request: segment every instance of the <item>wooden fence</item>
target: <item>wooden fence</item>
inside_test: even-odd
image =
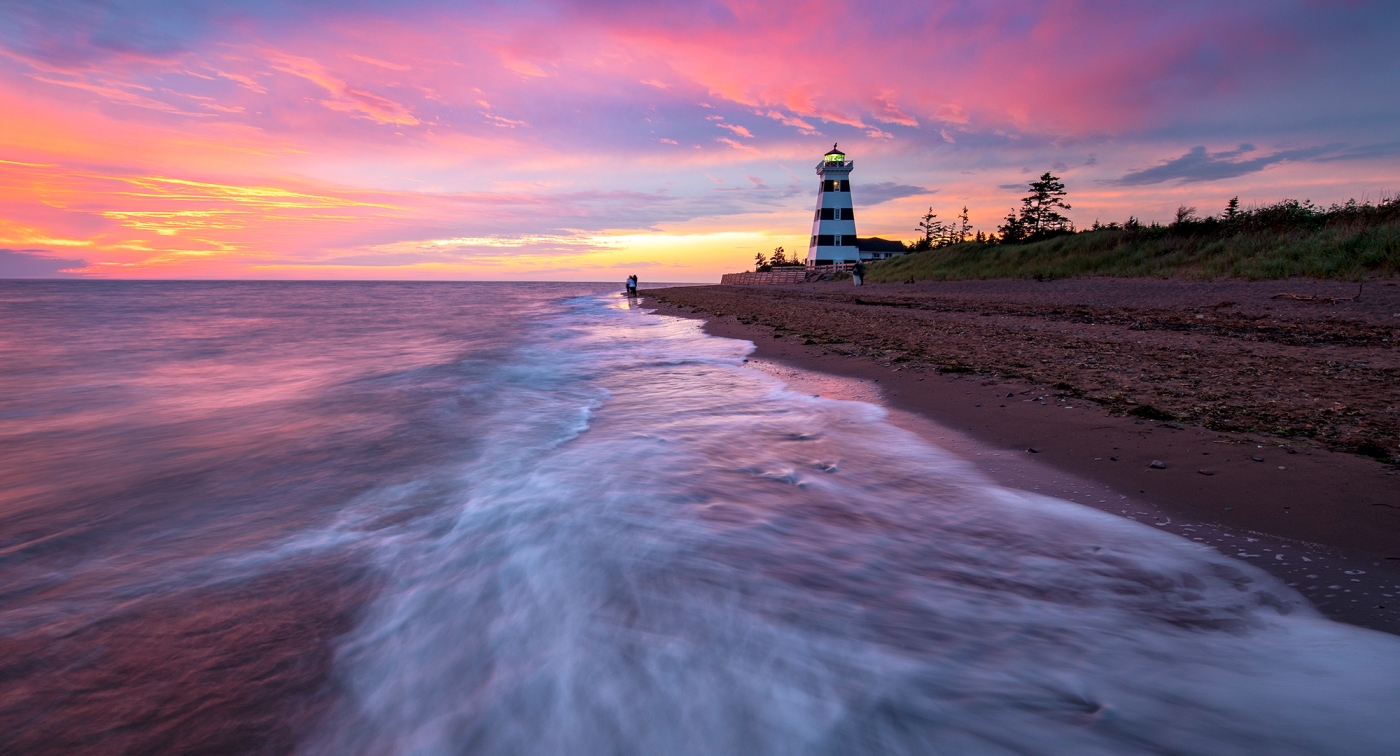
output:
[[[728,285],[791,285],[820,280],[824,276],[837,272],[850,270],[851,264],[836,264],[838,265],[799,267],[787,267],[764,272],[747,272],[726,274],[722,275],[721,284]]]

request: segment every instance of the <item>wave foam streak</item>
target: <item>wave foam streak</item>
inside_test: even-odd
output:
[[[1381,754],[1400,750],[1390,719],[1400,696],[1400,640],[1320,619],[1297,594],[1264,574],[1180,538],[1066,502],[997,488],[964,463],[885,422],[879,407],[796,395],[772,379],[740,367],[748,344],[705,337],[694,323],[621,310],[614,299],[587,298],[522,351],[479,434],[482,453],[457,469],[458,503],[365,535],[384,588],[337,652],[341,700],[303,752],[319,754],[417,754],[1294,753]],[[394,496],[387,492],[359,504],[370,511]]]

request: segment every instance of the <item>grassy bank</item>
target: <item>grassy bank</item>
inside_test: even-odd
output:
[[[1065,235],[1027,244],[986,244],[971,242],[906,255],[869,265],[867,279],[874,282],[900,282],[910,280],[952,280],[1009,278],[1056,278],[1089,276],[1275,279],[1299,276],[1350,279],[1400,274],[1400,221],[1324,223],[1309,227],[1247,229],[1239,231],[1196,223],[1179,226],[1097,230]]]

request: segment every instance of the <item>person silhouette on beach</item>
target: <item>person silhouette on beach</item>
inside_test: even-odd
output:
[[[637,294],[637,286],[638,280],[636,275],[632,275],[628,277],[626,285],[627,289],[627,295],[634,298]]]

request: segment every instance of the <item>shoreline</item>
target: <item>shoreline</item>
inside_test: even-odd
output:
[[[891,410],[891,421],[966,459],[999,485],[1056,497],[1157,526],[1205,544],[1273,574],[1298,591],[1330,619],[1400,635],[1400,504],[1400,478],[1372,459],[1316,448],[1293,448],[1279,440],[1108,413],[1102,406],[1040,382],[1000,376],[945,372],[872,356],[840,353],[769,326],[682,307],[656,298],[656,290],[642,291],[645,306],[659,314],[701,320],[706,334],[754,342],[750,366],[797,384],[819,382],[825,375],[866,386],[868,394],[844,397],[876,402]],[[1149,467],[1155,459],[1165,463],[1165,470]]]

